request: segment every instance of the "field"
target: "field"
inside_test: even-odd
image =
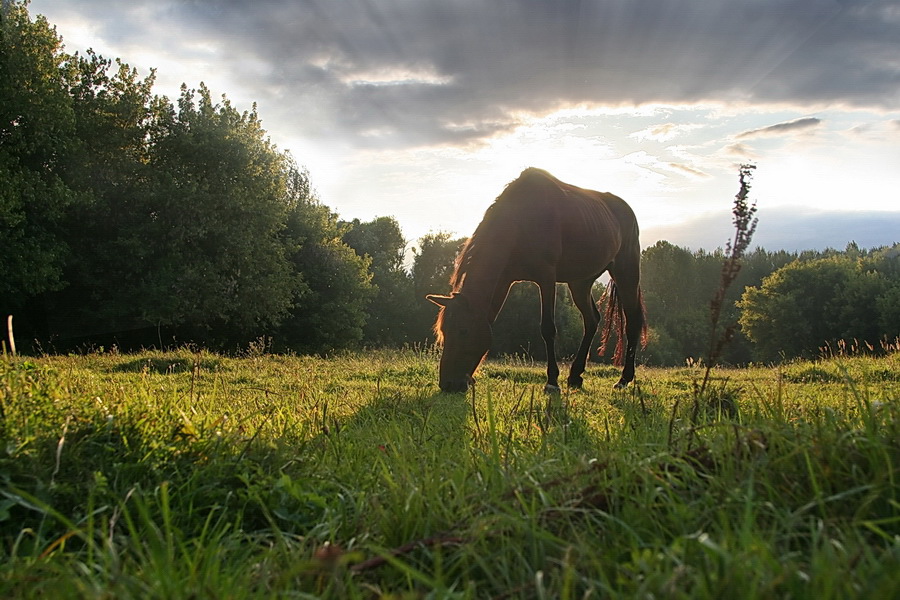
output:
[[[607,366],[589,366],[585,392],[544,396],[542,367],[521,359],[492,362],[482,368],[474,393],[442,396],[437,389],[437,355],[432,352],[379,352],[323,358],[274,356],[255,349],[239,359],[186,350],[180,352],[3,359],[0,366],[3,447],[0,456],[0,596],[62,598],[883,598],[900,597],[900,353],[878,358],[862,356],[737,370],[717,369],[705,394],[697,394],[702,368],[638,369],[639,385],[618,393],[611,389],[619,373]]]

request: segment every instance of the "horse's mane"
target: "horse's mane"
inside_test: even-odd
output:
[[[459,291],[461,287],[470,266],[471,266],[473,257],[478,254],[478,249],[482,245],[478,243],[480,238],[479,234],[485,221],[487,221],[488,215],[492,212],[489,208],[483,221],[476,229],[472,236],[466,240],[459,252],[455,260],[453,273],[451,274],[450,281],[451,293],[455,293]],[[435,335],[437,344],[442,346],[443,338],[442,327],[446,309],[442,306],[439,310],[436,320],[433,326],[433,331]]]
[[[451,292],[457,292],[461,287],[468,270],[472,263],[473,256],[477,255],[480,244],[479,230],[482,228],[480,224],[475,233],[471,237],[467,239],[456,258],[453,272],[450,279]]]
[[[443,334],[442,329],[445,307],[440,307],[437,317],[433,326],[433,332],[435,335],[435,341],[438,346],[443,346]]]

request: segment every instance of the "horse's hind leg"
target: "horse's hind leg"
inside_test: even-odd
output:
[[[623,370],[620,379],[614,387],[622,389],[635,378],[635,357],[637,348],[644,329],[644,312],[640,289],[639,250],[637,255],[621,263],[616,264],[610,269],[610,273],[615,281],[620,305],[624,313],[626,342]]]
[[[583,338],[574,359],[567,382],[570,388],[577,389],[581,388],[583,384],[583,374],[586,368],[586,364],[592,341],[596,333],[600,319],[599,312],[591,293],[594,279],[568,283],[572,299],[582,316],[583,322]]]

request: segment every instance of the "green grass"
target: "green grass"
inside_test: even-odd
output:
[[[900,354],[793,363],[778,368],[718,369],[705,397],[694,397],[701,369],[638,369],[639,386],[614,393],[617,370],[591,366],[585,391],[550,398],[541,392],[543,367],[522,360],[490,363],[483,368],[473,394],[444,396],[437,391],[437,356],[431,353],[383,352],[323,358],[253,355],[239,359],[186,351],[170,353],[108,354],[0,361],[2,423],[0,457],[0,596],[7,598],[319,598],[889,598],[900,592]]]

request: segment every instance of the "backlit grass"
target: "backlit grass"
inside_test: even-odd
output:
[[[900,355],[848,358],[737,370],[719,369],[701,398],[696,394],[701,368],[639,369],[637,386],[615,393],[616,369],[591,366],[584,391],[548,397],[541,392],[543,367],[523,360],[487,363],[470,394],[444,395],[437,391],[437,356],[428,352],[382,352],[324,358],[260,355],[233,358],[186,350],[172,353],[110,354],[6,360],[0,363],[3,447],[0,456],[0,593],[3,597],[145,598],[342,597],[357,598],[571,598],[594,597],[739,598],[784,597],[806,598],[891,597],[900,589],[900,424]]]

